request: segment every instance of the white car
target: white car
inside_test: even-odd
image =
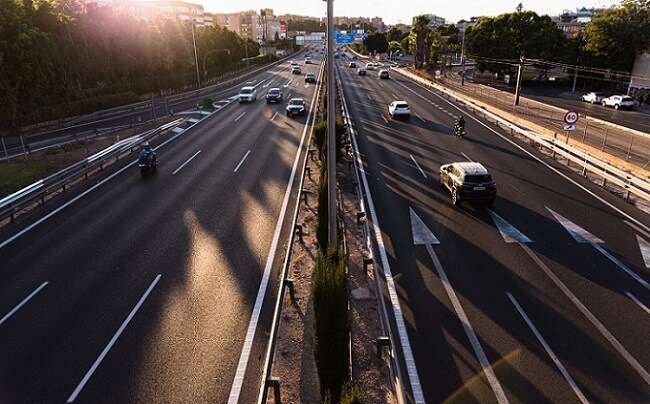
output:
[[[256,100],[257,96],[257,92],[255,87],[249,86],[245,86],[240,90],[239,95],[239,103],[246,102],[253,102]]]
[[[305,64],[311,64],[312,62],[311,58],[308,56],[309,57],[305,57]]]
[[[610,106],[617,110],[626,108],[630,109],[634,107],[634,102],[632,98],[628,96],[622,95],[613,95],[602,99],[601,103],[604,107]]]
[[[598,103],[600,104],[601,103],[603,98],[605,98],[605,94],[604,94],[600,92],[590,92],[581,96],[581,101],[588,102],[592,104]]]
[[[398,101],[396,100],[391,103],[388,108],[389,114],[391,118],[396,118],[403,117],[409,120],[410,116],[410,109],[408,103],[405,101]]]
[[[365,67],[366,70],[375,70],[375,65],[374,67],[373,63],[367,63]]]
[[[301,98],[292,98],[289,102],[286,108],[286,116],[300,115],[304,115],[306,111],[306,106],[304,100]]]

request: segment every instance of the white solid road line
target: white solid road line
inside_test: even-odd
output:
[[[529,327],[555,364],[567,381],[580,401],[585,404],[589,402],[582,392],[579,387],[547,343],[541,334],[534,325],[530,319],[514,297],[510,292],[506,292],[509,298],[521,315]]]
[[[507,403],[509,402],[502,387],[499,382],[493,369],[467,316],[450,282],[444,269],[431,244],[426,244],[425,246],[432,260],[450,300],[453,306],[477,357],[480,363],[484,373],[499,403]]]
[[[160,279],[162,275],[158,274],[147,290],[138,302],[124,322],[122,324],[118,330],[81,381],[67,401],[67,403],[72,403],[76,398],[90,378],[119,337],[134,316],[137,312]]]
[[[247,158],[251,151],[252,150],[248,150],[237,166],[234,170],[234,172],[237,172],[240,167],[244,162],[246,158]]]
[[[426,122],[426,120],[421,116],[417,113],[414,114],[424,122]]]
[[[171,174],[174,175],[179,171],[193,159],[200,153],[201,153],[201,150],[199,150],[192,156],[187,160]]]
[[[236,122],[237,121],[241,118],[247,113],[245,112],[242,113],[242,114],[237,117],[234,121]]]
[[[413,162],[414,162],[418,169],[424,177],[426,180],[427,176],[423,170],[412,155],[410,155],[411,158]]]
[[[633,300],[636,304],[648,314],[650,314],[650,309],[641,302],[633,295],[630,292],[626,291],[625,292],[629,298]]]
[[[0,318],[0,325],[1,325],[8,319],[17,311],[31,299],[42,289],[49,283],[47,281],[42,284],[27,297],[19,304],[2,318],[1,320]]]
[[[529,255],[538,266],[555,284],[564,294],[583,314],[595,327],[601,334],[635,370],[648,385],[650,385],[650,375],[641,365],[622,345],[611,333],[587,308],[570,290],[544,263],[526,244],[519,244],[524,251]]]

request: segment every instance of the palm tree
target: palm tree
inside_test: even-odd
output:
[[[428,17],[424,15],[419,15],[414,18],[409,37],[409,42],[412,53],[413,51],[415,68],[418,69],[422,68],[427,61],[427,56],[429,52],[427,51],[426,46],[427,38],[429,37],[430,29],[429,27],[430,21]]]

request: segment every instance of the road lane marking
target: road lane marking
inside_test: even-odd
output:
[[[30,300],[47,285],[48,285],[49,281],[48,283],[47,281],[42,284],[28,296],[1,319],[0,320],[0,326],[24,305]]]
[[[567,381],[580,401],[583,403],[590,403],[584,395],[575,381],[568,372],[559,359],[547,343],[541,334],[534,325],[528,316],[511,293],[507,292],[509,298],[522,317],[536,337]]]
[[[641,302],[633,295],[630,292],[626,291],[625,292],[629,298],[633,300],[636,304],[648,314],[650,314],[650,309]]]
[[[237,117],[234,121],[236,122],[237,121],[241,118],[247,113],[245,112],[242,113],[242,114]]]
[[[201,150],[199,150],[192,156],[187,160],[171,174],[174,175],[179,171],[193,159],[200,153],[201,153]]]
[[[123,323],[91,367],[67,401],[67,403],[72,403],[76,398],[109,351],[134,316],[147,298],[160,279],[162,275],[158,274],[154,280]]]
[[[555,284],[564,294],[583,314],[595,327],[601,334],[618,352],[632,367],[649,386],[650,384],[650,375],[641,365],[623,346],[611,333],[587,308],[570,290],[541,260],[526,244],[519,244],[522,249],[529,255],[538,266]]]
[[[501,385],[485,353],[475,332],[472,327],[466,314],[450,282],[444,269],[431,244],[425,244],[426,249],[430,256],[438,273],[447,294],[462,325],[486,377],[494,393],[496,398],[499,403],[507,403],[509,402]]]
[[[628,224],[628,225],[636,230],[640,233],[644,235],[648,238],[650,239],[650,232],[647,231],[639,227],[635,224],[631,222],[628,220],[624,220],[624,223]]]
[[[463,152],[460,153],[469,161],[472,162],[474,161]]]
[[[427,121],[418,114],[419,113],[413,113],[424,122],[425,122]]]
[[[386,123],[388,124],[389,121],[387,119],[383,114],[380,114],[380,115],[383,119],[385,122]]]
[[[414,245],[436,244],[440,244],[440,242],[437,238],[410,206],[409,205],[409,210],[412,232],[413,241]]]
[[[410,155],[411,158],[413,162],[414,162],[418,169],[424,177],[426,180],[427,176],[423,170],[412,155]]]
[[[372,99],[370,95],[368,93],[367,95],[368,99],[372,101]]]
[[[276,111],[272,117],[271,120],[275,120],[273,119],[278,115],[278,111]]]
[[[399,98],[393,93],[390,94],[393,96],[394,100],[398,100],[401,98]]]
[[[650,268],[650,243],[649,243],[638,235],[636,235],[642,257],[645,264],[646,268]]]
[[[496,213],[489,208],[488,211],[498,229],[506,243],[528,243],[533,242],[529,238],[511,224],[504,219]]]
[[[234,172],[237,172],[240,167],[248,156],[250,154],[251,150],[248,150],[247,152],[241,160],[237,166],[234,170]]]
[[[269,281],[271,276],[271,272],[279,243],[280,235],[290,200],[292,188],[295,179],[302,150],[304,146],[308,130],[310,125],[305,124],[303,130],[301,139],[290,176],[288,180],[286,189],[280,212],[277,221],[274,233],[263,274],[252,311],[251,316],[234,378],[229,395],[228,404],[237,404],[242,389],[247,366],[253,345],[255,333],[260,319],[261,311]],[[306,122],[312,121],[312,127],[316,116],[309,109]],[[314,105],[317,94],[316,90],[312,96],[311,105]],[[325,66],[321,65],[321,72]]]

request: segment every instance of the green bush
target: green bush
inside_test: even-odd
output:
[[[361,395],[357,386],[354,386],[350,384],[346,384],[342,390],[340,400],[340,404],[362,404],[363,402],[361,398]]]
[[[203,108],[206,109],[212,109],[213,107],[213,101],[212,99],[208,97],[203,100]]]
[[[312,300],[314,312],[314,352],[319,380],[319,388],[322,398],[326,397],[328,390],[332,397],[340,397],[343,388],[350,378],[349,367],[349,343],[350,321],[348,306],[348,294],[343,251],[339,249],[330,249],[326,257],[319,253],[312,289]]]
[[[328,244],[328,190],[327,171],[322,169],[327,165],[323,163],[321,166],[321,174],[318,192],[318,200],[317,215],[316,232],[317,240],[320,247],[321,253],[325,254],[327,252]]]
[[[322,121],[315,125],[313,131],[314,141],[320,156],[324,153],[324,149],[327,136],[327,121]]]

